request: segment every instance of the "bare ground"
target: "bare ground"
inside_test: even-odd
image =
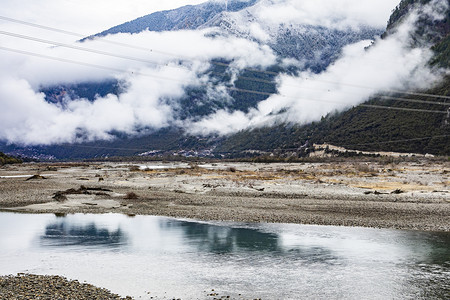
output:
[[[198,165],[178,163],[92,164],[28,164],[7,166],[0,169],[0,210],[39,213],[99,213],[114,212],[132,215],[137,214],[159,215],[207,220],[222,220],[252,222],[274,222],[391,228],[436,231],[450,231],[450,164],[446,162],[409,163],[391,164],[338,162],[340,163],[274,164],[224,163]]]

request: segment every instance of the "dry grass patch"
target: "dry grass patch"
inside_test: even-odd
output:
[[[406,192],[423,191],[432,191],[436,188],[419,184],[410,184],[408,183],[406,184],[398,182],[377,182],[375,183],[349,183],[349,186],[366,189],[372,189],[388,191],[397,190],[401,190]]]

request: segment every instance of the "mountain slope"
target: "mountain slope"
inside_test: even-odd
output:
[[[214,29],[208,34],[219,36],[223,35],[243,38],[269,45],[277,54],[284,58],[293,58],[303,61],[302,69],[311,69],[315,72],[323,71],[328,65],[336,59],[344,46],[363,40],[373,39],[383,32],[383,28],[372,28],[368,26],[362,26],[358,28],[332,29],[320,26],[281,23],[278,27],[258,19],[257,12],[260,5],[268,4],[259,0],[242,1],[236,0],[228,2],[227,10],[224,3],[208,2],[193,6],[186,6],[172,10],[153,13],[111,28],[91,37],[85,39],[93,39],[111,34],[124,33],[136,34],[146,30],[155,32],[185,30],[195,30]],[[252,30],[255,26],[263,31],[257,34]],[[261,35],[266,36],[262,39]]]
[[[367,26],[360,26],[356,28],[349,27],[344,29],[330,28],[322,26],[297,23],[282,23],[275,25],[267,22],[258,16],[258,11],[266,2],[261,1],[243,10],[235,12],[222,12],[198,28],[203,29],[210,28],[215,29],[214,35],[230,35],[255,41],[260,43],[269,45],[278,55],[284,58],[292,58],[302,61],[303,65],[300,69],[310,69],[315,72],[318,73],[326,69],[340,54],[343,47],[347,45],[355,43],[362,40],[371,40],[383,33],[383,28],[374,28]]]
[[[279,126],[243,131],[228,138],[217,150],[223,152],[241,151],[251,149],[266,151],[273,149],[282,149],[297,150],[301,154],[302,146],[315,143],[327,143],[359,150],[408,152],[417,153],[429,153],[441,155],[450,155],[450,105],[415,103],[374,98],[365,104],[379,105],[402,109],[392,110],[359,106],[338,114],[330,114],[319,122],[304,126],[284,124]],[[418,44],[433,43],[432,50],[436,53],[429,64],[434,67],[449,69],[450,47],[450,15],[448,10],[445,19],[435,22],[423,17],[413,39]],[[401,2],[391,17],[384,38],[393,32],[409,11],[419,3],[427,3],[431,1],[416,1],[408,0]],[[450,77],[446,76],[440,84],[427,90],[417,91],[410,91],[428,94],[450,96]],[[407,95],[407,99],[422,101],[450,103],[447,99],[438,98],[416,95]],[[425,111],[442,111],[447,113],[433,113]],[[406,97],[403,93],[391,96]],[[409,111],[409,109],[424,111]]]
[[[196,29],[210,20],[220,13],[226,10],[231,12],[238,11],[255,4],[258,0],[250,0],[248,1],[227,1],[229,2],[227,6],[223,3],[215,2],[208,2],[194,6],[190,5],[172,10],[157,12],[139,18],[111,28],[89,38],[108,35],[108,34],[127,33],[138,33],[147,30],[160,32],[163,31],[172,31],[184,29]]]
[[[225,140],[215,151],[225,153],[240,153],[250,149],[271,152],[276,148],[280,152],[296,152],[300,155],[305,154],[303,146],[308,145],[325,143],[344,147],[348,149],[371,151],[386,151],[443,155],[450,155],[450,111],[446,114],[438,114],[434,113],[390,110],[357,106],[347,111],[325,117],[321,121],[303,126],[284,124],[274,127],[267,127],[239,132]],[[366,103],[371,104],[410,109],[418,109],[438,111],[443,111],[442,105],[422,104],[406,104],[388,100],[374,99]],[[447,78],[442,84],[437,87],[423,92],[450,96],[450,78]],[[431,101],[427,97],[413,96],[409,99]]]
[[[368,103],[372,104],[411,109],[424,110],[420,112],[373,109],[362,107],[357,107],[322,123],[328,128],[315,135],[318,141],[328,142],[343,145],[347,143],[354,144],[351,148],[357,148],[365,150],[382,150],[406,152],[429,153],[444,155],[450,155],[450,106],[437,104],[420,104],[378,99],[375,98]],[[450,17],[450,11],[447,10],[444,19],[438,21],[430,19],[425,14],[420,17],[419,24],[414,34],[413,39],[416,44],[433,44],[432,49],[436,53],[430,62],[431,66],[450,69],[449,59]],[[413,0],[402,1],[391,17],[385,36],[389,35],[402,20],[404,15],[418,3],[429,3],[429,0],[414,1]],[[450,77],[446,76],[437,86],[424,91],[417,91],[425,94],[450,96]],[[450,103],[447,99],[413,95],[408,95],[410,99],[422,101]],[[427,110],[434,111],[442,111],[447,113],[428,113]],[[404,142],[394,142],[398,140],[407,140]],[[405,95],[393,95],[401,98]]]

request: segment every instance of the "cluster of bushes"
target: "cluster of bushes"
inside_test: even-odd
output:
[[[21,159],[9,156],[1,152],[0,153],[0,165],[11,164],[22,163],[22,161]]]

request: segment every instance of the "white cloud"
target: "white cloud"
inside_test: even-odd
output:
[[[33,22],[66,30],[78,32],[87,36],[102,31],[111,27],[131,20],[157,11],[173,9],[186,5],[192,5],[207,2],[204,0],[169,0],[159,1],[137,0],[130,1],[118,0],[41,0],[37,1],[33,0],[2,0],[2,4],[0,8],[0,15],[18,19],[24,21]],[[0,20],[1,23],[9,24]]]
[[[260,24],[256,23],[251,23],[249,27],[249,31],[251,36],[262,42],[266,42],[270,39],[270,35],[262,28]]]
[[[137,34],[121,34],[110,36],[110,40],[151,49],[158,49],[158,51],[144,51],[107,44],[95,40],[73,45],[134,58],[130,60],[71,49],[63,47],[50,47],[29,42],[19,46],[34,53],[96,65],[105,66],[111,69],[100,69],[6,52],[2,53],[3,58],[0,64],[0,76],[6,79],[2,82],[0,98],[4,117],[0,118],[0,138],[8,141],[33,144],[46,144],[111,138],[110,132],[117,131],[134,134],[143,129],[157,129],[170,125],[175,120],[174,109],[177,100],[184,95],[186,87],[207,84],[207,78],[203,78],[201,74],[210,66],[210,60],[216,58],[226,58],[241,68],[261,66],[266,67],[275,63],[276,57],[270,48],[244,39],[217,37],[210,37],[208,31],[144,32]],[[36,92],[42,85],[91,81],[99,81],[108,78],[116,78],[126,83],[126,91],[119,96],[109,95],[91,102],[85,99],[69,101],[63,106],[58,106],[45,102],[44,95]],[[210,92],[211,97],[220,93],[226,95],[226,91],[220,88]],[[12,38],[6,42],[7,46],[15,46]]]
[[[0,138],[19,143],[30,144],[47,144],[102,139],[111,139],[110,132],[115,131],[127,132],[132,134],[141,129],[150,128],[160,128],[167,125],[172,120],[172,108],[162,100],[168,97],[178,97],[184,94],[184,85],[192,81],[191,71],[178,69],[163,68],[159,70],[142,70],[150,74],[161,76],[168,75],[178,81],[155,80],[144,76],[132,75],[128,78],[129,86],[128,91],[118,97],[110,94],[93,102],[83,99],[67,102],[65,107],[50,104],[44,101],[44,94],[36,93],[26,81],[9,78],[5,78],[1,81],[0,90],[0,96],[2,107],[0,115],[1,125]]]
[[[429,69],[427,63],[432,56],[432,51],[427,47],[410,49],[411,39],[411,34],[415,29],[415,23],[418,17],[416,10],[407,19],[402,25],[398,27],[395,33],[385,39],[378,39],[373,46],[367,49],[371,41],[363,41],[346,47],[343,51],[342,57],[321,74],[314,74],[307,71],[295,76],[281,75],[278,79],[278,93],[259,103],[256,109],[252,109],[247,114],[222,110],[202,120],[188,124],[195,134],[229,134],[244,129],[273,124],[280,121],[301,124],[305,124],[317,120],[331,112],[342,110],[361,103],[378,93],[389,92],[393,90],[418,89],[428,87],[439,80],[442,74]]]
[[[371,0],[304,0],[300,1],[292,0],[264,0],[259,5],[258,16],[263,20],[274,23],[297,24],[301,24],[319,26],[338,29],[345,29],[349,27],[356,28],[363,25],[379,28],[385,27],[389,18],[391,11],[401,0],[379,0],[375,1]]]
[[[21,49],[42,55],[82,62],[88,64],[107,67],[107,69],[91,68],[82,65],[54,62],[41,58],[33,58],[2,51],[2,56],[6,58],[0,62],[3,72],[12,73],[29,81],[35,89],[39,86],[53,83],[74,82],[94,80],[99,80],[109,77],[116,76],[124,71],[131,70],[145,66],[157,68],[166,65],[171,62],[184,60],[192,64],[196,64],[199,69],[202,64],[204,68],[209,67],[209,60],[217,58],[224,58],[228,60],[233,60],[233,64],[240,67],[257,66],[266,67],[276,63],[276,56],[268,46],[258,44],[244,39],[219,37],[209,37],[209,30],[201,31],[144,32],[137,34],[119,34],[108,36],[108,40],[135,46],[146,50],[124,48],[117,45],[106,44],[99,40],[88,41],[83,43],[66,43],[67,45],[111,53],[118,56],[124,56],[132,58],[132,60],[104,55],[62,47],[51,47],[47,45],[14,38],[4,39],[4,46],[16,49]],[[173,66],[173,68],[187,68],[184,66]]]
[[[146,128],[157,129],[174,124],[183,124],[191,133],[206,134],[212,133],[229,134],[239,130],[281,121],[304,123],[316,120],[330,112],[358,104],[380,91],[425,86],[438,78],[426,68],[426,62],[432,54],[426,48],[412,49],[405,47],[409,42],[409,34],[414,27],[414,15],[391,36],[384,40],[377,40],[375,45],[366,51],[369,40],[346,47],[341,58],[321,74],[303,72],[295,76],[281,75],[278,79],[279,94],[272,96],[247,113],[221,110],[198,121],[189,120],[183,123],[178,120],[174,112],[177,107],[177,100],[184,96],[187,86],[207,86],[208,80],[202,73],[210,67],[210,60],[220,58],[232,61],[231,72],[248,67],[266,68],[277,62],[277,57],[269,47],[255,42],[230,36],[214,35],[212,30],[164,32],[144,32],[137,34],[120,34],[109,36],[109,40],[154,50],[145,51],[104,43],[99,40],[93,40],[74,45],[138,59],[129,60],[60,47],[56,47],[18,39],[1,37],[2,46],[30,51],[34,53],[108,67],[108,70],[94,68],[5,52],[1,50],[0,71],[0,139],[27,144],[46,144],[111,138],[110,132],[118,131],[133,134]],[[278,25],[283,22],[299,22],[303,24],[320,25],[338,28],[366,25],[371,26],[384,26],[390,11],[399,1],[333,0],[306,0],[302,1],[284,0],[263,0],[257,9],[260,18]],[[125,83],[126,89],[120,96],[108,95],[93,102],[83,99],[67,102],[64,106],[46,103],[43,94],[37,92],[41,85],[90,81],[100,81],[109,78],[115,78]],[[269,39],[265,28],[258,23],[248,25],[252,35],[261,41]],[[223,86],[208,89],[209,97],[219,97],[227,100],[227,93]],[[8,0],[3,9],[18,10],[18,4]],[[63,12],[53,0],[46,0],[43,6],[55,4],[54,12]],[[106,1],[100,1],[93,6],[100,5],[106,5]],[[269,3],[274,3],[272,7],[264,7]],[[79,5],[87,4],[82,0]],[[74,5],[76,1],[67,1]],[[145,1],[139,1],[143,6]]]

